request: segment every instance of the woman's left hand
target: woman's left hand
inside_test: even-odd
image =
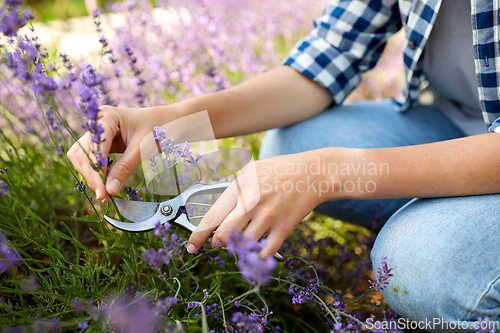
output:
[[[317,191],[319,176],[310,174],[307,170],[313,161],[317,161],[317,155],[312,151],[290,155],[279,156],[254,162],[246,166],[206,214],[188,241],[188,251],[193,254],[202,246],[216,228],[215,233],[212,238],[212,247],[218,242],[222,246],[226,246],[233,230],[244,230],[243,236],[259,239],[267,232],[267,244],[259,253],[263,257],[271,256],[275,254],[294,227],[321,202]]]

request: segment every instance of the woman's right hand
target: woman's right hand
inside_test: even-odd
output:
[[[153,131],[154,126],[159,126],[175,118],[168,116],[170,112],[161,107],[135,109],[129,108],[118,108],[107,106],[102,106],[99,112],[99,124],[103,127],[104,131],[101,135],[100,151],[106,159],[110,153],[123,153],[122,157],[112,165],[106,176],[106,183],[105,185],[100,174],[92,168],[89,157],[95,162],[95,156],[91,153],[93,145],[89,131],[75,143],[67,153],[68,158],[80,174],[86,179],[88,187],[96,193],[96,199],[105,203],[109,201],[111,195],[117,195],[134,170],[141,162],[140,144],[144,137]]]

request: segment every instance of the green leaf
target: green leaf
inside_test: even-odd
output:
[[[199,305],[201,306],[202,316],[202,332],[204,333],[208,333],[209,331],[209,329],[207,321],[206,313],[203,305]]]
[[[98,232],[94,230],[91,228],[89,228],[89,229],[98,239],[102,241],[106,241],[106,238]]]
[[[123,274],[118,281],[117,287],[117,291],[120,295],[122,293],[125,288],[126,282],[127,282],[125,277]]]
[[[86,223],[99,223],[99,221],[94,219],[86,218],[82,218],[74,217],[72,216],[71,218],[76,221]]]

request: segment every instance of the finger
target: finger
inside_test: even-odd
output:
[[[114,163],[109,172],[107,176],[106,186],[106,190],[108,194],[113,195],[117,195],[120,191],[126,181],[130,176],[134,170],[138,167],[141,162],[140,147],[139,142],[132,141],[125,150],[124,153],[118,161]]]
[[[245,229],[243,233],[243,237],[246,238],[255,240],[259,240],[265,233],[269,231],[270,227],[269,224],[269,220],[264,218],[259,218],[252,220],[252,221]]]
[[[232,183],[223,193],[204,216],[195,230],[191,235],[188,241],[187,250],[191,253],[195,253],[205,242],[212,233],[224,220],[237,205],[237,191]]]
[[[275,255],[278,251],[281,246],[290,233],[292,231],[287,228],[274,228],[269,230],[269,234],[265,241],[266,244],[260,252],[260,256],[264,258]]]
[[[83,137],[74,144],[67,153],[67,157],[74,166],[78,173],[80,173],[85,179],[89,188],[96,193],[96,199],[103,200],[107,196],[105,186],[99,173],[94,170],[91,165],[91,160],[88,159],[91,157],[90,149],[91,143],[91,135],[87,132]]]
[[[98,122],[104,131],[100,135],[99,140],[93,138],[91,132],[86,132],[82,138],[74,144],[68,153],[68,157],[78,171],[86,180],[88,185],[96,194],[96,199],[106,201],[110,199],[100,173],[95,171],[92,165],[97,163],[97,158],[94,154],[98,152],[102,154],[101,162],[107,160],[114,138],[119,130],[119,119],[115,113],[110,111],[114,108],[106,106],[100,107],[99,115],[100,117]],[[104,172],[106,172],[106,166],[104,166]],[[101,141],[99,143],[95,141]]]
[[[244,211],[239,203],[237,205],[226,218],[219,226],[216,230],[212,239],[211,244],[213,248],[217,247],[217,243],[218,241],[220,246],[227,246],[234,230],[241,230],[246,227],[251,219],[251,213],[242,214],[238,213],[236,214],[232,214],[236,211]]]

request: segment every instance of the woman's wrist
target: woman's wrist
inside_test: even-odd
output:
[[[334,147],[316,150],[315,157],[311,160],[310,173],[317,173],[318,189],[318,198],[323,202],[338,199],[359,199],[357,200],[369,199],[376,196],[377,186],[381,178],[385,175],[389,175],[389,164],[379,162],[374,159],[373,150]]]

